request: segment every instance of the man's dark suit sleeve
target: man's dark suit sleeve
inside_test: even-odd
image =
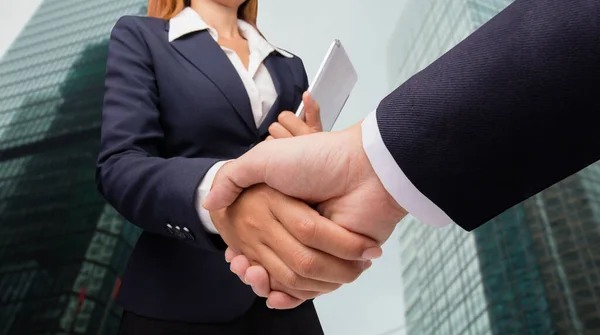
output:
[[[146,231],[158,234],[177,237],[195,246],[216,251],[216,247],[202,226],[194,205],[196,189],[205,174],[218,160],[210,158],[186,158],[182,157],[162,158],[159,151],[163,142],[163,131],[159,119],[158,96],[151,56],[133,17],[125,17],[119,20],[112,32],[108,53],[102,125],[101,147],[96,170],[96,179],[99,190],[114,208],[127,219]],[[191,232],[184,234],[184,228]],[[180,230],[172,230],[179,225]]]
[[[416,187],[464,229],[471,230],[516,204],[600,159],[600,2],[596,0],[562,1],[558,0],[516,0],[514,3],[430,66],[413,77],[383,100],[377,110],[377,123],[384,143],[402,170]]]

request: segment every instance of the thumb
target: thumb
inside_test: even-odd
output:
[[[303,95],[303,101],[305,108],[305,122],[310,128],[315,129],[322,132],[322,127],[320,115],[320,107],[316,101],[314,100],[309,92],[305,92]]]
[[[212,187],[202,204],[206,210],[212,211],[224,208],[232,204],[244,189],[256,184],[262,183],[264,179],[266,165],[264,160],[259,159],[260,155],[255,155],[253,151],[258,150],[261,145],[259,143],[254,149],[234,160],[226,163],[219,169],[213,181]]]

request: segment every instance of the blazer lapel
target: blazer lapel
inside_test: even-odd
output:
[[[186,35],[172,42],[171,45],[185,58],[214,83],[228,100],[240,116],[251,131],[256,134],[257,130],[252,111],[251,105],[245,88],[241,79],[233,66],[223,51],[206,30]]]
[[[299,105],[302,93],[302,89],[295,84],[293,74],[288,63],[286,58],[275,54],[271,54],[265,59],[264,64],[268,70],[272,79],[278,96],[258,130],[261,139],[267,136],[269,127],[272,123],[277,121],[278,115],[283,111],[294,109]]]

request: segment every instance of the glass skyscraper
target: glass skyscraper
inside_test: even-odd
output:
[[[536,334],[600,334],[600,164],[596,163],[584,170],[547,189],[509,210],[474,232],[477,242],[482,274],[490,307],[490,319],[495,334],[520,333],[531,331]]]
[[[468,334],[491,334],[491,328],[482,276],[478,259],[475,236],[466,232],[457,226],[450,226],[440,229],[425,226],[413,218],[407,218],[398,225],[400,239],[405,299],[406,333],[410,335],[445,334],[451,335]],[[410,0],[407,5],[389,44],[389,66],[392,70],[389,81],[393,89],[431,63],[470,34],[474,30],[475,26],[471,18],[472,7],[467,0],[438,1],[434,0]]]
[[[408,0],[406,6],[388,45],[388,67],[390,71],[389,81],[391,88],[395,88],[419,71],[424,68],[467,36],[472,31],[466,0],[439,1],[433,0]]]
[[[406,334],[449,334],[491,334],[485,294],[477,254],[474,236],[455,226],[438,229],[424,225],[413,218],[407,218],[399,224],[402,262],[405,303]]]
[[[500,11],[508,5],[514,1],[512,0],[467,0],[467,5],[469,9],[469,14],[472,24],[472,28],[476,29],[488,21]]]
[[[587,334],[600,334],[600,163],[591,166],[510,209],[472,233],[467,233],[454,226],[438,229],[424,226],[412,218],[400,223],[407,326],[407,334]],[[508,0],[455,0],[444,2],[410,1],[406,19],[401,19],[394,38],[390,43],[390,67],[395,70],[390,77],[390,83],[395,87],[426,66],[473,31],[486,22],[512,1]],[[447,31],[448,26],[456,28]]]
[[[111,303],[120,283],[119,279],[139,232],[120,217],[99,195],[94,185],[94,166],[98,148],[107,46],[110,30],[120,15],[144,12],[142,0],[45,0],[0,62],[0,334],[114,334],[118,324],[119,310]]]

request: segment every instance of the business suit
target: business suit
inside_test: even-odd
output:
[[[385,187],[407,211],[432,217],[431,212],[440,210],[465,230],[472,230],[514,205],[600,159],[600,15],[600,1],[518,0],[427,68],[414,76],[384,99],[373,114],[363,122],[363,138],[379,131],[383,143],[393,159],[387,164],[376,144],[364,147]],[[414,194],[406,194],[398,186],[402,176],[384,175],[380,172],[396,164],[415,187]],[[434,225],[448,224],[435,218],[424,222]],[[419,198],[418,191],[428,199]],[[376,117],[376,122],[371,122],[370,117]]]
[[[261,127],[256,127],[247,93],[239,77],[219,46],[206,31],[193,32],[171,43],[167,40],[169,22],[161,19],[138,17],[123,17],[117,23],[111,35],[108,55],[101,146],[97,167],[98,189],[123,216],[144,230],[132,254],[117,301],[130,313],[125,319],[144,318],[177,322],[189,331],[208,331],[212,324],[234,323],[244,318],[246,313],[257,306],[257,300],[251,289],[230,272],[223,255],[224,243],[217,235],[207,233],[203,227],[194,204],[197,187],[206,173],[216,162],[240,156],[268,135],[268,126],[277,119],[278,112],[296,109],[308,84],[302,62],[298,57],[286,58],[274,51],[264,61],[278,94]],[[320,328],[310,301],[298,311],[299,319],[308,324],[306,334],[318,334],[309,330]],[[267,317],[287,317],[282,314],[271,314]],[[199,329],[189,323],[205,325]],[[169,328],[175,333],[183,328]],[[157,330],[157,324],[147,328]],[[261,310],[261,316],[270,313]]]

